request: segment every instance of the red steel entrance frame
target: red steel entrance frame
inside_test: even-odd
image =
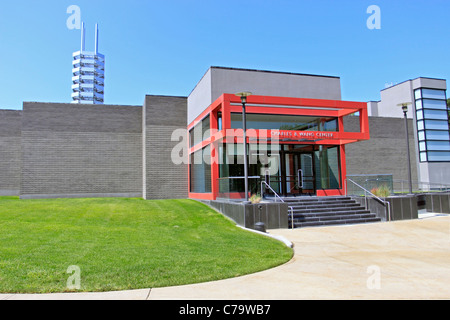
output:
[[[265,141],[269,138],[273,140],[278,139],[278,144],[337,145],[340,149],[340,189],[317,190],[317,196],[336,195],[344,195],[343,187],[346,174],[346,165],[345,144],[352,143],[370,139],[367,104],[362,102],[282,97],[253,95],[248,97],[246,107],[246,113],[284,115],[294,115],[328,117],[337,118],[339,131],[334,132],[326,131],[260,130],[247,130],[247,143],[257,143],[260,139]],[[188,148],[190,154],[210,145],[211,149],[211,193],[190,193],[190,177],[188,177],[189,185],[189,198],[211,200],[215,200],[219,192],[219,167],[217,147],[219,143],[242,143],[242,129],[235,129],[238,134],[232,141],[227,140],[226,132],[231,129],[231,113],[242,113],[241,99],[233,94],[223,94],[207,108],[187,127],[189,131],[206,117],[210,115],[210,136],[198,144]],[[343,117],[359,112],[359,132],[345,132]],[[222,131],[218,130],[218,112],[222,113]]]

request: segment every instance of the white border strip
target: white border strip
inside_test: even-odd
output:
[[[240,228],[244,230],[252,232],[269,237],[279,241],[283,242],[287,247],[292,248],[294,247],[293,243],[284,237],[282,236],[276,235],[272,235],[268,233],[261,232],[256,230],[243,227],[244,226],[236,225]]]

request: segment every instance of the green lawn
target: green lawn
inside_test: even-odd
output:
[[[227,219],[203,204],[190,200],[169,200],[147,201],[140,199],[67,199],[45,200],[20,200],[15,197],[0,197],[0,293],[41,293],[70,291],[67,287],[67,281],[70,276],[67,272],[68,267],[74,265],[80,268],[81,291],[105,291],[160,287],[202,282],[238,276],[259,271],[285,263],[292,257],[293,251],[275,240],[240,229]]]

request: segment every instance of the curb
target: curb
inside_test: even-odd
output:
[[[252,229],[247,228],[239,225],[236,225],[241,229],[255,233],[269,237],[279,241],[285,244],[287,247],[292,248],[294,247],[294,244],[283,236],[276,235],[272,235],[268,233],[266,233]]]

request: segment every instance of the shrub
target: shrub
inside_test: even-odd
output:
[[[388,186],[384,185],[381,186],[376,188],[373,188],[370,192],[379,197],[386,197],[390,196],[391,192],[390,188]]]
[[[261,196],[257,194],[253,194],[250,198],[249,200],[250,200],[252,204],[259,203],[260,203],[261,199]]]

